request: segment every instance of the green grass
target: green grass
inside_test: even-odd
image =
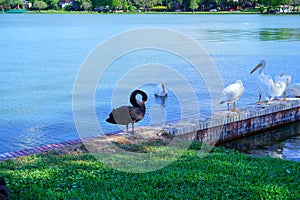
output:
[[[177,160],[166,167],[153,172],[143,173],[127,173],[115,170],[106,166],[87,153],[60,154],[55,152],[44,154],[34,155],[7,161],[0,163],[0,175],[6,179],[10,194],[10,199],[290,199],[300,199],[300,163],[270,158],[259,158],[238,153],[234,151],[221,148],[214,148],[212,152],[203,158],[197,157],[199,145],[196,143]],[[138,152],[150,151],[154,148],[162,150],[166,150],[165,146],[157,144],[148,146],[145,144],[136,148]]]

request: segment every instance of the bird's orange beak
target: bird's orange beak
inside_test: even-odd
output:
[[[257,70],[258,68],[262,67],[262,64],[261,63],[257,65],[250,73],[251,74]]]

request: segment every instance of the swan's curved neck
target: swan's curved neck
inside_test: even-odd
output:
[[[140,107],[144,106],[144,102],[147,100],[147,96],[144,92],[139,90],[135,90],[134,93],[133,91],[130,97],[130,103],[135,107]],[[138,94],[142,95],[142,102],[139,102],[136,98],[136,97]]]

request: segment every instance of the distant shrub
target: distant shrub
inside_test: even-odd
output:
[[[33,5],[33,8],[39,10],[39,11],[47,8],[48,7],[47,3],[46,3],[43,1],[35,1]]]
[[[71,11],[72,9],[72,5],[66,5],[66,7],[65,5],[63,9],[67,11]]]
[[[151,11],[155,11],[160,12],[166,11],[166,6],[153,6],[151,9]]]

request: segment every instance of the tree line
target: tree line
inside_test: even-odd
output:
[[[212,11],[240,10],[250,8],[256,8],[258,5],[268,7],[266,8],[270,9],[274,8],[279,5],[289,5],[300,6],[300,0],[69,0],[67,4],[61,3],[67,1],[55,0],[29,0],[25,1],[21,0],[0,0],[0,9],[5,10],[22,8],[26,7],[25,3],[31,3],[32,7],[27,9],[35,9],[40,10],[45,9],[56,10],[63,9],[69,11],[87,11],[110,12],[115,12],[121,10],[126,12],[147,11],[194,11]]]

